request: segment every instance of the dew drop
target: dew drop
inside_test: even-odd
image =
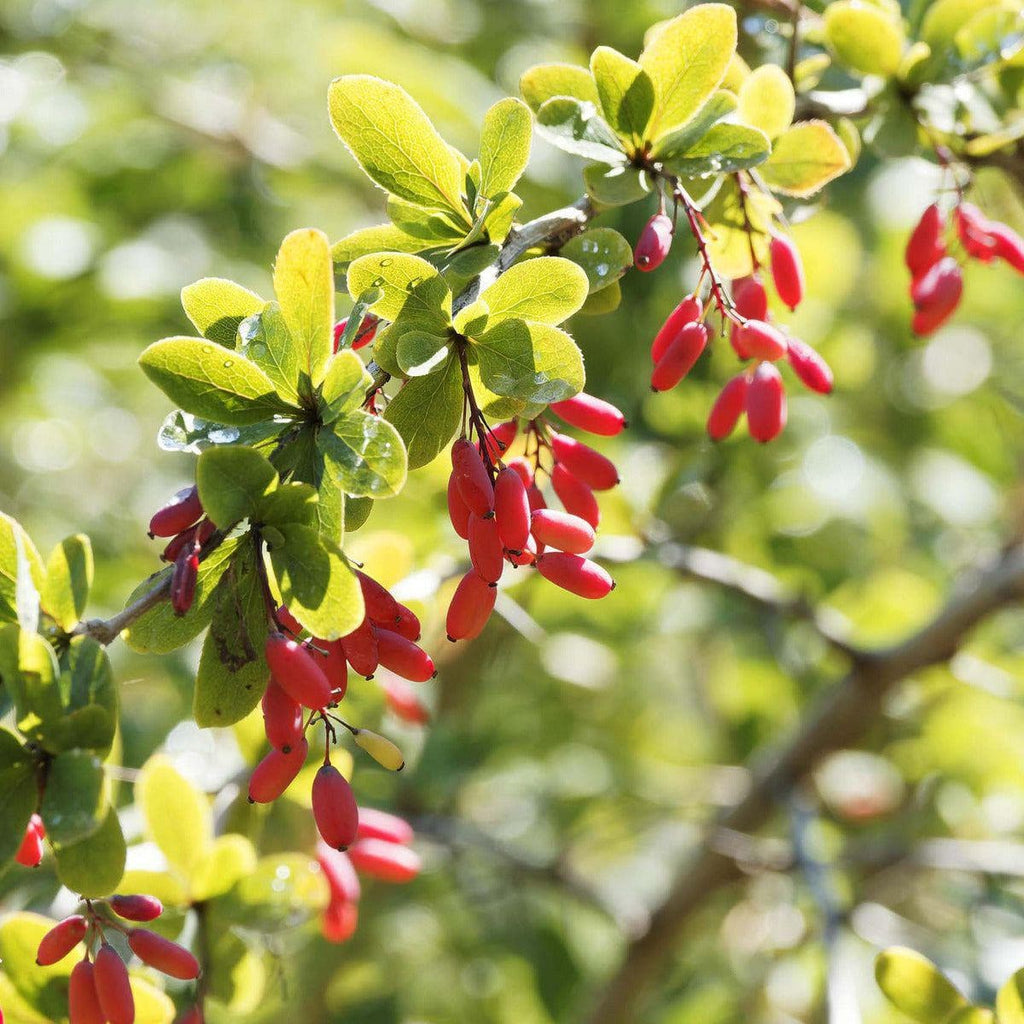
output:
[[[390,258],[384,258],[379,261],[379,266],[384,267],[390,266],[394,261]]]
[[[371,282],[373,286],[378,288],[382,287],[385,282],[383,277],[377,277]]]
[[[225,359],[223,363],[224,368],[229,368],[233,366],[233,360],[229,359]]]

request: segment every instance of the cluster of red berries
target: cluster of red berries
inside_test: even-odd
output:
[[[750,436],[763,443],[772,440],[783,430],[788,416],[784,383],[775,363],[785,357],[802,383],[822,395],[831,392],[834,378],[827,364],[812,347],[772,324],[767,293],[759,271],[732,282],[732,302],[727,304],[723,290],[706,264],[705,271],[712,283],[706,305],[696,293],[683,298],[657,333],[650,349],[653,366],[651,386],[654,391],[666,391],[678,385],[694,366],[708,344],[710,333],[704,320],[714,307],[730,321],[729,340],[737,356],[744,361],[753,360],[747,368],[724,385],[710,411],[706,427],[711,438],[717,441],[729,435],[745,412]],[[794,243],[783,235],[773,235],[770,245],[770,271],[775,290],[783,302],[793,310],[803,300],[804,276],[799,253]],[[648,220],[634,251],[635,266],[647,272],[656,269],[669,254],[673,233],[672,220],[663,211]]]
[[[139,923],[151,922],[162,914],[163,908],[159,900],[148,895],[115,895],[104,901],[86,901],[86,913],[72,915],[59,922],[40,941],[35,962],[40,966],[50,966],[64,959],[81,943],[86,944],[85,956],[71,971],[69,986],[69,1024],[134,1024],[135,1006],[126,965],[118,953],[107,941],[106,932],[113,929],[125,936],[129,948],[143,963],[173,978],[190,982],[200,975],[200,964],[186,948],[147,929],[124,926],[118,919]],[[202,1012],[196,1007],[187,1019],[201,1024]],[[112,914],[105,915],[100,912],[104,903]]]
[[[593,547],[600,514],[594,491],[611,489],[619,482],[618,471],[609,459],[585,443],[553,429],[544,419],[533,419],[525,429],[528,449],[531,437],[537,443],[532,457],[520,456],[504,462],[502,456],[520,432],[515,419],[481,431],[481,444],[462,438],[453,445],[447,495],[450,520],[458,536],[467,541],[472,567],[459,583],[447,613],[448,640],[472,639],[481,632],[495,606],[496,588],[507,562],[515,567],[533,565],[546,580],[583,598],[604,598],[616,585],[605,569],[584,556]],[[611,404],[584,393],[550,406],[551,411],[573,426],[603,436],[614,436],[626,426],[622,413]],[[542,450],[550,455],[550,467],[545,471],[565,511],[550,509],[537,480]]]
[[[987,264],[999,258],[1024,275],[1024,238],[1005,224],[988,219],[976,205],[961,200],[954,206],[948,224],[936,202],[925,210],[909,238],[905,252],[905,262],[911,274],[910,295],[915,308],[911,329],[919,336],[930,334],[948,319],[959,305],[963,292],[963,273],[960,263],[947,249],[947,228],[953,227],[962,250],[967,256]]]
[[[171,579],[170,599],[176,615],[183,616],[191,607],[194,599],[199,567],[199,556],[204,544],[216,532],[216,527],[205,514],[195,485],[180,490],[150,518],[149,537],[170,538],[161,556],[162,560],[173,563],[174,567]]]
[[[412,828],[404,819],[373,808],[359,807],[355,842],[344,853],[321,842],[317,844],[317,858],[329,886],[330,900],[321,920],[321,932],[329,942],[340,943],[347,941],[354,933],[358,919],[358,904],[361,894],[359,873],[387,882],[402,883],[410,881],[418,875],[421,865],[419,856],[408,846],[414,835]]]

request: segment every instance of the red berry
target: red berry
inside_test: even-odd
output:
[[[470,511],[480,516],[487,516],[493,509],[494,494],[491,480],[475,445],[465,439],[458,439],[452,447],[451,455],[453,470],[460,496]]]
[[[275,681],[296,701],[306,707],[319,710],[332,702],[331,685],[324,673],[304,645],[277,633],[268,636],[265,647],[267,662]]]
[[[597,529],[600,519],[600,510],[592,490],[561,463],[556,463],[552,469],[551,478],[552,485],[565,510],[584,519]]]
[[[70,1024],[106,1024],[107,1018],[101,1007],[96,989],[93,964],[83,959],[72,969],[69,981],[69,1016]]]
[[[732,291],[733,303],[738,313],[745,319],[765,320],[768,314],[768,299],[767,292],[759,276],[755,274],[734,280],[732,284]]]
[[[198,494],[198,489],[194,486],[178,490],[169,502],[154,514],[149,525],[150,536],[172,537],[195,524],[204,513]]]
[[[364,601],[366,615],[375,623],[391,629],[399,617],[398,603],[386,588],[377,581],[361,571],[357,570],[356,575],[359,581]]]
[[[495,518],[484,519],[471,514],[469,522],[469,537],[468,546],[473,567],[483,580],[489,583],[495,583],[500,579],[504,566],[504,551],[497,523]]]
[[[468,521],[470,513],[468,507],[461,497],[455,472],[453,471],[449,478],[447,492],[448,509],[450,521],[458,536],[464,540],[468,539]]]
[[[919,315],[914,318],[914,332],[920,334],[931,333],[954,312],[960,301],[963,289],[963,278],[960,266],[953,257],[945,257],[912,284],[911,296]]]
[[[542,553],[543,547],[538,545],[534,537],[531,535],[522,551],[517,553],[507,552],[506,556],[510,563],[516,567],[533,564],[539,553]]]
[[[271,678],[268,682],[261,704],[266,737],[271,746],[287,754],[303,737],[304,718],[301,704],[295,701]]]
[[[204,1024],[204,1017],[202,1011],[198,1005],[191,1007],[179,1020],[176,1024]]]
[[[275,748],[263,758],[253,771],[249,783],[248,796],[251,803],[269,803],[281,796],[302,769],[308,755],[308,741],[302,736],[287,753]]]
[[[990,232],[995,241],[994,251],[996,256],[1006,262],[1018,272],[1024,274],[1024,238],[1007,225],[999,223],[991,224]]]
[[[701,323],[690,323],[683,327],[677,335],[670,343],[654,367],[651,377],[651,388],[656,391],[665,391],[675,387],[691,370],[706,347],[708,339],[708,329]]]
[[[975,204],[963,202],[955,208],[955,221],[959,238],[968,254],[986,263],[991,262],[996,257],[996,240],[991,232],[992,224]]]
[[[534,482],[527,486],[528,503],[531,511],[541,508],[547,507],[543,493],[537,484]],[[557,469],[557,463],[555,468]]]
[[[378,653],[380,664],[407,680],[418,682],[427,681],[435,675],[434,663],[428,654],[415,643],[392,631],[382,629],[377,632]]]
[[[72,915],[59,922],[45,934],[39,944],[36,960],[37,966],[50,966],[62,960],[84,939],[89,927],[86,919],[80,915]]]
[[[380,880],[396,883],[405,883],[415,878],[421,870],[421,862],[419,856],[409,847],[374,838],[358,839],[350,848],[349,855],[356,870]]]
[[[528,460],[523,455],[506,461],[506,467],[517,474],[527,489],[534,481],[534,472]]]
[[[679,303],[666,320],[654,338],[651,348],[651,358],[656,363],[660,360],[671,343],[687,324],[698,322],[701,318],[703,311],[702,303],[694,296],[688,296]]]
[[[196,525],[176,535],[168,543],[161,554],[161,560],[168,562],[174,562],[185,548],[193,549],[198,528]]]
[[[368,678],[375,672],[379,663],[378,652],[377,632],[369,619],[364,619],[363,623],[352,632],[341,638],[340,643],[349,663],[356,672]]]
[[[422,703],[413,689],[403,680],[391,676],[383,681],[386,702],[392,713],[405,722],[418,725],[424,725],[430,722],[430,713]]]
[[[792,310],[802,301],[804,289],[804,276],[801,258],[794,242],[785,236],[773,235],[770,245],[771,272],[776,291],[783,302]]]
[[[786,398],[782,379],[777,369],[769,362],[761,362],[756,369],[747,389],[746,404],[748,427],[751,436],[763,443],[770,441],[779,434],[785,425],[787,417]]]
[[[332,901],[358,902],[361,896],[361,886],[357,875],[346,852],[336,850],[319,839],[316,847],[317,859],[329,887]],[[367,809],[359,808],[360,826]]]
[[[532,515],[531,530],[538,543],[552,547],[558,550],[575,554],[584,554],[593,547],[595,540],[595,530],[585,519],[570,513],[553,510],[539,510]]]
[[[33,814],[26,828],[22,842],[15,856],[15,860],[20,864],[27,867],[37,867],[41,861],[43,854],[43,843],[46,833],[41,817],[37,814]]]
[[[447,614],[446,624],[447,638],[452,641],[475,638],[482,631],[492,612],[496,601],[497,588],[484,581],[474,569],[462,578],[450,603]]]
[[[787,358],[800,380],[810,389],[822,394],[829,394],[833,387],[833,375],[829,366],[816,350],[802,340],[790,337],[788,341]]]
[[[294,635],[297,636],[303,632],[303,627],[292,614],[287,607],[282,605],[277,610],[276,614],[277,620],[282,627]]]
[[[418,641],[421,635],[421,624],[415,613],[403,604],[399,603],[399,617],[392,628],[407,639],[414,641]]]
[[[497,462],[516,437],[518,430],[518,425],[516,419],[501,423],[490,429],[486,435],[486,449],[492,462]]]
[[[185,547],[177,557],[171,579],[170,594],[171,605],[176,616],[181,617],[189,611],[194,601],[200,563],[198,555],[195,550]]]
[[[672,219],[663,213],[659,213],[650,218],[642,231],[635,248],[634,257],[636,267],[642,271],[652,271],[662,264],[669,253],[671,247],[674,229]]]
[[[315,823],[325,844],[335,849],[344,850],[355,840],[358,823],[358,810],[354,794],[348,781],[333,765],[325,764],[318,771],[312,784],[312,807]]]
[[[330,903],[325,911],[321,922],[322,934],[327,941],[337,944],[347,941],[355,932],[358,922],[358,908],[356,904],[343,901],[338,901]]]
[[[722,440],[732,432],[744,410],[748,385],[746,374],[739,374],[728,381],[719,394],[709,414],[707,425],[709,435],[713,441]]]
[[[604,568],[592,561],[578,555],[559,552],[545,553],[537,562],[537,568],[545,579],[566,590],[579,596],[590,599],[604,598],[614,587],[614,581]]]
[[[395,844],[406,844],[412,841],[414,834],[412,827],[403,819],[397,816],[375,808],[361,807],[359,825],[356,836],[360,839],[375,838]]]
[[[787,352],[787,338],[776,328],[763,320],[751,319],[736,328],[736,345],[751,358],[772,361],[782,358]]]
[[[352,350],[358,350],[370,344],[376,333],[378,322],[374,316],[367,315],[361,323],[351,346]],[[347,326],[349,318],[347,316],[335,324],[333,350],[337,352],[343,335]]]
[[[581,392],[573,397],[550,405],[551,410],[571,425],[587,432],[602,436],[616,436],[625,428],[626,421],[622,412],[609,402]]]
[[[191,952],[174,942],[146,929],[131,929],[128,934],[128,943],[133,952],[146,964],[171,977],[181,980],[193,980],[199,976],[200,964]]]
[[[138,922],[147,922],[157,919],[163,912],[162,902],[153,896],[140,894],[124,895],[117,894],[110,897],[108,901],[111,910],[121,918]]]
[[[529,498],[526,486],[520,474],[514,468],[506,467],[499,472],[495,484],[495,517],[501,544],[507,549],[514,552],[522,550],[528,538],[530,529],[530,513]]]
[[[93,973],[93,979],[100,1006],[109,1024],[133,1024],[135,1016],[134,1000],[126,967],[117,952],[109,945],[104,943],[96,955]]]
[[[563,464],[576,477],[594,490],[607,490],[617,485],[619,481],[618,471],[612,461],[586,444],[566,435],[552,433],[550,441],[552,452],[556,462]]]
[[[905,252],[905,262],[913,278],[920,277],[945,255],[945,245],[942,237],[943,223],[938,205],[933,203],[925,210],[908,241]]]
[[[344,698],[347,691],[348,679],[348,665],[345,653],[340,640],[330,641],[314,638],[310,652],[316,662],[321,668],[331,688],[332,703],[339,702]],[[320,650],[326,651],[321,655]]]

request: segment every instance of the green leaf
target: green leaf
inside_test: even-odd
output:
[[[229,349],[236,349],[238,325],[245,319],[260,312],[265,304],[259,296],[232,281],[218,278],[204,278],[182,289],[181,302],[187,316],[203,337]]]
[[[684,176],[714,175],[731,173],[764,163],[773,150],[766,134],[758,129],[738,124],[715,124],[696,145],[683,155],[665,159],[665,165],[675,173]]]
[[[461,278],[467,278],[474,277],[495,262],[500,254],[499,246],[493,244],[481,243],[459,251],[447,261],[446,273],[451,273]]]
[[[912,1018],[925,1024],[934,1024],[945,1020],[956,1010],[966,1005],[966,1001],[962,995],[931,961],[913,950],[901,947],[894,947],[883,951],[875,960],[875,974],[878,985],[892,1004]]]
[[[537,114],[537,131],[554,145],[572,154],[611,165],[626,163],[627,158],[621,147],[620,141],[609,125],[598,115],[595,103],[560,97],[555,97],[545,102]]]
[[[418,104],[400,87],[369,75],[351,75],[338,78],[331,83],[328,96],[330,119],[335,130],[367,175],[386,191],[418,205],[462,212],[462,170],[458,158],[441,137]]]
[[[100,828],[85,839],[69,845],[54,847],[58,877],[67,888],[87,898],[101,898],[115,891],[123,875],[126,858],[126,845],[116,811],[110,807]]]
[[[64,709],[58,679],[57,663],[52,647],[36,633],[29,633],[15,625],[9,625],[0,630],[0,676],[14,704],[17,727],[24,736],[53,751],[60,748],[53,742],[59,731]]]
[[[988,1008],[977,1006],[967,1006],[956,1011],[942,1024],[997,1024],[996,1015]],[[1018,1024],[1023,1018],[1010,1017],[1000,1017],[1001,1024]]]
[[[7,865],[20,847],[28,822],[37,805],[38,797],[35,763],[16,736],[7,729],[0,728],[0,866]]]
[[[842,142],[829,125],[821,121],[808,121],[796,124],[783,133],[776,141],[771,155],[761,170],[762,177],[773,190],[797,197],[809,196],[850,168],[850,156]]]
[[[602,315],[612,312],[619,307],[622,297],[620,282],[616,281],[595,292],[591,293],[580,311],[580,315]]]
[[[592,228],[570,240],[560,250],[563,256],[581,268],[587,276],[591,293],[608,286],[619,279],[633,264],[633,251],[628,241],[618,232],[610,228]]]
[[[180,774],[166,757],[158,755],[149,759],[143,767],[135,786],[136,800],[142,812],[146,836],[158,846],[170,865],[187,877],[208,856],[213,844],[213,821],[208,799]]]
[[[900,66],[905,40],[902,26],[898,18],[890,16],[876,6],[856,0],[839,0],[839,2],[828,4],[824,13],[824,36],[829,48],[846,67],[862,74],[879,75],[888,77],[894,75]]]
[[[475,348],[478,356],[481,379],[487,387],[497,395],[545,404],[566,399],[582,390],[585,382],[582,355],[578,347],[566,333],[550,325],[519,320],[507,320],[490,329],[478,339]]]
[[[317,229],[299,229],[286,236],[277,255],[273,274],[275,294],[294,346],[299,365],[313,387],[321,382],[327,362],[333,350],[334,302],[335,290],[330,245],[325,234]]]
[[[203,419],[178,409],[167,415],[158,433],[157,442],[161,450],[197,454],[212,445],[243,444],[255,447],[272,447],[281,433],[288,429],[288,425],[271,419],[240,427],[221,424]]]
[[[956,33],[973,18],[985,9],[995,5],[999,0],[933,0],[927,7],[919,32],[919,38],[934,50],[948,49],[954,45]]]
[[[399,337],[396,347],[396,356],[399,366],[405,375],[410,377],[423,376],[431,373],[443,363],[448,354],[450,341],[446,335],[437,335],[422,331],[411,330],[405,332]]]
[[[33,577],[33,567],[25,535],[15,534],[15,555],[16,565],[15,600],[17,620],[22,629],[35,633],[39,627],[41,598],[39,589]]]
[[[520,78],[520,91],[527,104],[536,113],[545,102],[555,97],[567,97],[599,105],[599,98],[597,88],[591,73],[584,67],[562,63],[549,63],[535,66],[527,70]]]
[[[581,307],[587,296],[588,284],[586,273],[570,259],[548,256],[541,256],[517,263],[504,273],[480,295],[480,300],[486,303],[488,308],[488,329],[510,319],[526,319],[556,326],[571,316]]]
[[[295,523],[313,527],[317,522],[316,508],[318,501],[317,491],[311,484],[299,482],[290,482],[281,485],[261,498],[257,503],[251,517],[254,523],[277,526],[289,523]]]
[[[621,166],[610,167],[600,164],[591,164],[584,168],[583,175],[587,192],[597,203],[607,206],[626,205],[645,198],[649,193],[649,181],[647,175],[633,167]]]
[[[183,617],[176,616],[169,601],[163,600],[135,621],[122,636],[129,648],[140,653],[164,654],[181,647],[200,633],[209,623],[213,608],[210,598],[227,569],[239,542],[237,537],[225,540],[201,560],[193,605]],[[127,599],[126,607],[165,582],[174,570],[169,567],[141,583]]]
[[[237,333],[241,342],[240,352],[266,373],[273,383],[279,395],[291,404],[299,405],[299,386],[303,379],[298,348],[293,339],[279,304],[273,301],[266,304],[262,311],[240,322]]]
[[[515,216],[522,204],[521,198],[514,193],[508,192],[495,194],[491,201],[489,210],[483,218],[482,229],[484,235],[491,243],[500,243],[506,238],[514,222]]]
[[[379,253],[357,259],[348,269],[347,286],[350,294],[355,300],[369,288],[376,287],[382,290],[382,297],[370,307],[375,314],[393,322],[400,320],[409,329],[414,327],[429,331],[444,331],[450,322],[451,312],[451,292],[444,280],[430,263],[416,256],[398,253]]]
[[[430,208],[411,203],[392,195],[388,197],[386,206],[388,215],[394,226],[407,234],[428,244],[447,248],[459,241],[465,234],[465,225],[462,217],[457,224],[450,211]]]
[[[416,253],[432,247],[430,243],[412,236],[390,224],[384,224],[357,230],[334,243],[331,249],[332,260],[336,271],[344,270],[352,262],[362,256],[389,251],[408,253]]]
[[[210,630],[204,641],[193,696],[193,716],[200,727],[227,726],[239,721],[251,712],[262,696],[269,674],[264,651],[268,628],[267,612],[262,590],[256,573],[254,547],[250,542],[238,550],[217,590],[213,604]]]
[[[330,423],[339,416],[358,408],[362,405],[372,380],[360,358],[353,351],[346,349],[335,354],[328,365],[327,372],[320,390],[320,411],[323,422]]]
[[[106,817],[110,799],[109,787],[101,759],[92,753],[84,750],[71,750],[57,755],[50,765],[40,811],[50,842],[59,845],[71,844],[87,838],[99,829]]]
[[[367,520],[373,508],[374,502],[370,497],[350,498],[346,497],[345,504],[344,525],[346,531],[354,531],[359,529]]]
[[[187,411],[219,423],[234,425],[252,424],[280,413],[295,412],[276,395],[272,381],[261,369],[238,353],[228,353],[221,347],[202,339],[174,337],[151,344],[138,359],[145,374],[173,401]]]
[[[0,622],[14,622],[18,619],[17,608],[18,555],[19,544],[29,565],[31,579],[37,590],[43,590],[45,578],[42,560],[31,540],[17,521],[0,511]]]
[[[0,954],[7,976],[25,1002],[51,1022],[66,1020],[68,1004],[68,980],[74,961],[70,956],[54,965],[39,967],[35,961],[40,940],[55,924],[51,918],[23,911],[14,911],[0,921]]]
[[[510,97],[496,102],[485,114],[482,128],[479,160],[481,169],[480,192],[483,196],[491,198],[500,193],[512,190],[526,168],[529,160],[532,134],[532,120],[529,109],[519,100]]]
[[[655,101],[654,83],[639,64],[610,47],[600,46],[592,54],[590,64],[592,74],[597,88],[604,119],[627,143],[639,148],[644,141]]]
[[[323,911],[330,899],[327,884],[316,862],[298,853],[289,853],[262,858],[251,873],[240,879],[232,891],[223,898],[221,909],[229,920],[246,928],[269,934],[292,930]]]
[[[755,69],[742,83],[738,96],[738,113],[740,121],[764,132],[769,139],[774,139],[791,125],[795,108],[795,94],[792,82],[782,68],[773,64],[765,64]]]
[[[466,306],[456,314],[453,323],[454,329],[459,333],[471,337],[485,330],[489,317],[489,307],[485,301],[478,299]]]
[[[638,61],[654,83],[656,98],[655,110],[648,131],[655,140],[684,125],[695,115],[721,84],[736,47],[737,35],[736,15],[732,8],[719,3],[706,3],[695,6],[657,29]]]
[[[330,430],[324,429],[319,433],[318,444],[324,455],[326,472],[343,492],[354,496],[387,497],[397,494],[405,483],[407,469],[405,447],[399,434],[392,424],[376,416],[358,409],[335,421]]]
[[[278,464],[283,472],[291,471],[295,480],[310,484],[317,490],[318,498],[316,510],[320,534],[337,543],[341,543],[343,522],[343,494],[326,469],[323,453],[317,443],[317,437],[320,432],[317,428],[306,429],[278,455]]]
[[[282,600],[298,621],[314,635],[325,640],[337,639],[357,628],[364,618],[364,607],[358,580],[339,549],[310,528],[294,525],[281,528],[285,544],[272,548],[270,555]]]
[[[996,998],[995,1007],[1000,1024],[1024,1024],[1024,967],[1013,974],[1000,988]]]
[[[393,424],[405,443],[409,470],[417,469],[431,462],[447,445],[460,426],[464,398],[460,366],[456,355],[452,353],[440,370],[428,376],[407,380],[388,405],[384,414],[386,420]]]
[[[68,632],[78,623],[84,613],[93,577],[93,556],[89,538],[83,534],[77,534],[67,538],[52,551],[47,562],[46,576],[41,593],[43,607],[62,629]]]
[[[243,835],[227,834],[216,838],[203,859],[192,868],[190,882],[190,895],[194,901],[205,901],[227,893],[240,880],[256,869],[257,855],[251,841]]]
[[[252,514],[261,498],[277,486],[278,474],[268,459],[253,448],[231,446],[210,448],[202,453],[196,465],[196,482],[203,507],[210,519],[222,529],[228,529]]]
[[[118,691],[109,658],[104,647],[91,637],[80,636],[73,639],[59,659],[60,673],[59,684],[66,711],[62,720],[56,725],[52,742],[62,750],[81,748],[105,757],[111,749],[117,725],[118,703]]]
[[[659,160],[670,159],[685,153],[700,141],[713,126],[736,111],[738,104],[736,94],[720,88],[710,98],[693,118],[684,125],[665,135],[655,143],[652,155]]]

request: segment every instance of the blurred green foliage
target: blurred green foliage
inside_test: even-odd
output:
[[[604,499],[604,554],[622,559],[613,597],[591,606],[533,581],[512,589],[481,641],[452,650],[444,642],[442,612],[461,551],[444,515],[444,464],[425,468],[352,539],[352,553],[424,615],[426,646],[439,653],[440,678],[427,688],[438,722],[424,734],[384,718],[411,765],[398,778],[370,768],[354,775],[360,801],[405,812],[419,828],[427,870],[410,888],[367,884],[357,936],[343,947],[270,940],[258,966],[239,960],[236,1019],[393,1024],[412,1021],[547,1024],[569,1020],[587,1004],[714,811],[742,794],[749,755],[793,726],[842,665],[802,626],[774,622],[645,558],[635,536],[699,543],[761,566],[846,615],[859,642],[886,644],[927,619],[959,572],[1021,530],[1024,289],[1006,266],[970,267],[963,311],[927,342],[911,337],[902,248],[908,229],[940,183],[935,169],[913,158],[880,162],[868,148],[855,171],[830,188],[822,210],[791,209],[808,274],[808,299],[789,323],[831,361],[838,385],[832,397],[794,396],[788,431],[767,449],[740,438],[711,446],[702,419],[733,357],[721,344],[681,389],[652,397],[647,388],[649,338],[692,281],[694,265],[676,257],[658,274],[625,276],[620,310],[572,324],[587,359],[588,389],[621,405],[632,427],[606,447],[626,483]],[[598,43],[636,54],[649,24],[678,12],[671,2],[442,0],[283,4],[262,0],[4,0],[0,19],[0,506],[23,523],[43,550],[78,530],[92,535],[97,577],[89,614],[111,613],[158,562],[143,526],[152,510],[193,473],[191,458],[158,453],[153,439],[169,407],[136,367],[136,356],[155,339],[184,332],[179,288],[210,272],[270,294],[270,262],[285,231],[312,224],[334,238],[381,219],[381,203],[329,130],[326,85],[338,73],[372,72],[407,87],[453,143],[474,152],[481,114],[539,60],[582,62]],[[840,981],[869,1021],[899,1020],[871,987],[873,950],[899,941],[942,962],[971,999],[988,999],[1024,958],[1022,884],[953,860],[912,863],[925,836],[1015,851],[1024,816],[1023,616],[1011,611],[994,618],[950,664],[913,678],[892,696],[864,754],[838,754],[816,776],[822,811],[815,837],[851,913],[838,950]],[[819,911],[802,877],[773,869],[769,860],[701,913],[647,1019],[658,1024],[822,1020],[826,977]],[[253,739],[188,724],[198,650],[146,659],[117,644],[110,650],[121,686],[123,764],[136,769],[160,746],[192,783],[216,793],[252,758]],[[579,166],[539,143],[519,190],[529,217],[576,198]],[[17,867],[0,880],[4,908],[49,912],[59,886],[48,867],[30,876]],[[312,841],[307,818],[281,809],[260,820],[260,851],[269,856]],[[785,59],[777,20],[751,9],[741,23],[746,58]],[[1024,214],[1004,178],[982,172],[974,195],[989,214],[1024,229]],[[377,685],[355,683],[353,717],[373,723],[382,705]],[[632,206],[601,219],[633,239],[650,211]],[[219,797],[216,810],[236,830],[248,829],[250,810]],[[129,868],[148,869],[151,848],[129,851]],[[288,1003],[242,998],[268,986]]]

